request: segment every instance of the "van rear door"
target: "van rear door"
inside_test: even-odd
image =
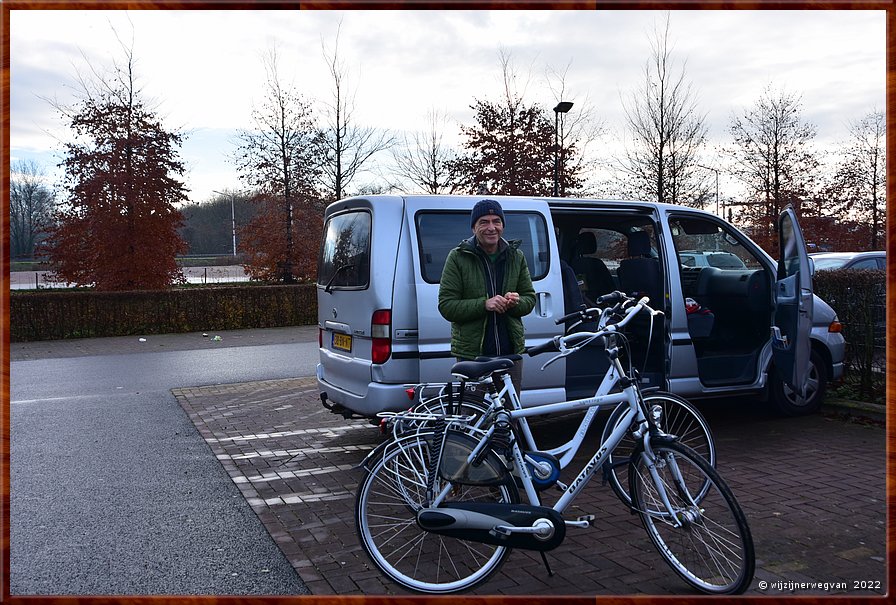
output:
[[[321,330],[321,373],[327,383],[355,397],[365,397],[372,379],[371,366],[383,363],[391,353],[391,313],[396,251],[399,236],[397,226],[401,224],[402,208],[401,198],[376,199],[376,207],[367,199],[350,199],[332,204],[325,215],[324,234],[318,265],[318,319]],[[329,396],[337,403],[345,404],[335,392]]]
[[[780,214],[778,222],[779,254],[775,292],[775,312],[772,330],[772,349],[774,362],[784,381],[794,392],[796,396],[805,399],[810,371],[810,334],[812,323],[813,301],[812,275],[804,239],[793,208],[789,206]]]
[[[406,198],[408,218],[415,224],[411,231],[416,233],[414,255],[418,324],[418,340],[420,360],[420,380],[424,382],[445,382],[450,380],[450,369],[456,360],[450,353],[450,323],[441,316],[438,309],[439,283],[447,254],[463,240],[471,236],[470,211],[479,198],[452,197],[442,198],[412,197]],[[564,313],[559,267],[550,260],[556,257],[556,244],[547,204],[540,200],[507,198],[501,197],[500,201],[504,210],[506,222],[504,236],[507,240],[522,239],[521,249],[526,257],[536,294],[535,309],[523,320],[527,346],[539,344],[562,331],[553,321]],[[547,402],[561,400],[564,394],[565,365],[562,359],[542,372],[539,368],[547,359],[526,358],[524,362],[523,403]]]

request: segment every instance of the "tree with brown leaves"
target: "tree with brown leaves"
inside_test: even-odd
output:
[[[241,180],[257,193],[251,200],[258,205],[253,220],[241,232],[240,251],[246,255],[246,270],[252,276],[259,279],[274,279],[287,284],[310,276],[306,268],[317,255],[323,204],[314,186],[322,170],[322,138],[311,113],[311,105],[295,89],[284,85],[279,74],[276,50],[272,50],[264,61],[267,74],[265,97],[261,106],[253,110],[254,129],[240,131],[236,162]],[[306,232],[307,227],[318,224],[316,233]]]
[[[135,85],[132,51],[126,49],[126,65],[116,68],[114,75],[90,81],[81,80],[85,97],[72,109],[57,106],[69,123],[74,139],[65,144],[63,161],[65,197],[56,212],[43,249],[55,265],[55,279],[80,285],[92,285],[99,290],[130,290],[163,289],[185,280],[175,261],[176,255],[185,252],[186,246],[178,233],[183,217],[175,205],[187,199],[185,186],[179,178],[185,171],[177,150],[182,143],[182,134],[166,130],[158,116],[145,104]]]

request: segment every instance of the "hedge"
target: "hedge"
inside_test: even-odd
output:
[[[886,342],[886,272],[882,270],[837,270],[833,271],[816,271],[813,288],[816,294],[826,301],[835,310],[843,328],[842,332],[847,344],[845,366],[846,379],[851,382],[857,392],[852,395],[864,401],[883,401],[885,388]]]
[[[67,291],[53,290],[10,293],[10,338],[12,342],[77,338],[275,327],[317,324],[316,286],[312,284],[295,285],[247,286],[227,286],[192,288],[180,288],[162,291],[99,292],[87,290]]]

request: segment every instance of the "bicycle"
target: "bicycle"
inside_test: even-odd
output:
[[[383,431],[391,433],[393,440],[422,421],[418,419],[441,414],[486,416],[492,401],[502,399],[515,409],[523,409],[519,398],[510,396],[509,388],[493,389],[483,395],[468,392],[469,380],[462,380],[460,385],[439,383],[417,385],[413,395],[420,402],[409,409],[418,416],[393,417],[384,422]],[[716,463],[716,452],[709,425],[699,410],[686,400],[672,393],[655,389],[642,391],[647,410],[660,405],[662,413],[660,430],[677,436],[680,442],[690,447],[707,460],[714,467]],[[566,468],[580,449],[586,435],[601,409],[597,406],[588,408],[570,440],[553,448],[545,449],[539,447],[528,423],[522,423],[520,431],[527,450],[558,459],[560,469]],[[606,304],[604,308],[581,308],[557,319],[555,323],[559,325],[575,320],[567,330],[567,335],[577,334],[569,331],[590,323],[596,323],[596,330],[604,329],[614,318],[618,318],[626,305],[635,301],[617,291],[597,298],[596,304]],[[626,488],[628,460],[636,444],[627,434],[603,465],[604,477],[618,497],[627,505],[631,505],[631,498]],[[540,465],[529,455],[527,460],[536,476],[536,484],[541,489],[553,485],[553,474],[543,461]],[[620,376],[612,362],[595,392],[595,397],[605,395],[619,384]],[[601,441],[606,441],[613,429],[622,419],[627,409],[626,403],[622,401],[610,414],[603,429]],[[528,354],[534,356],[552,348],[553,344],[530,348]],[[438,389],[435,395],[426,397],[427,390]],[[516,356],[507,356],[512,362]],[[480,358],[480,362],[491,358]],[[636,371],[629,368],[629,374]]]
[[[500,400],[491,402],[486,416],[408,412],[391,415],[411,421],[414,427],[371,453],[362,464],[367,471],[358,488],[354,515],[361,544],[375,566],[393,581],[410,590],[430,594],[445,594],[469,590],[485,581],[500,568],[514,547],[540,552],[548,573],[552,573],[545,553],[563,544],[567,528],[586,528],[596,522],[592,514],[566,521],[563,514],[628,433],[636,443],[627,467],[631,511],[638,514],[654,546],[672,569],[690,585],[709,594],[740,594],[750,585],[755,567],[753,543],[746,519],[725,481],[705,459],[661,430],[661,409],[646,407],[637,383],[619,362],[618,330],[643,309],[654,313],[642,299],[628,308],[621,319],[597,332],[582,332],[553,339],[558,356],[571,354],[598,338],[606,338],[606,350],[619,376],[621,390],[594,397],[526,408],[505,408]],[[624,402],[625,412],[576,476],[552,507],[542,505],[519,435],[529,417],[594,407],[608,409]],[[519,400],[506,371],[513,362],[502,358],[479,362],[459,362],[452,370],[457,377],[485,382],[500,378],[512,402]],[[519,481],[527,502],[520,502]],[[560,472],[546,457],[543,461]]]

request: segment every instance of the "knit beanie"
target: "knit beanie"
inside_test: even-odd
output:
[[[476,223],[479,218],[486,215],[498,215],[501,219],[502,223],[505,223],[505,218],[503,210],[500,204],[494,200],[486,199],[476,203],[471,212],[471,227],[475,226]]]

